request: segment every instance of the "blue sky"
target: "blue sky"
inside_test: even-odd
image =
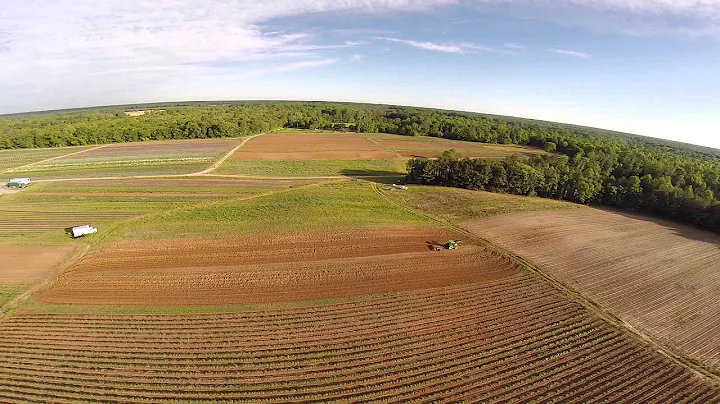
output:
[[[720,146],[720,0],[342,0],[169,0],[161,2],[122,0],[3,0],[0,10],[0,113],[114,104],[182,100],[249,99],[295,99],[355,101],[426,106],[511,115],[588,125],[712,146]]]

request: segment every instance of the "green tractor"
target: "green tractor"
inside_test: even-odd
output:
[[[452,250],[458,249],[460,244],[462,243],[462,240],[449,240],[447,244],[445,246],[447,249]]]

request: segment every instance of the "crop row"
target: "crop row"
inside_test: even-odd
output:
[[[169,400],[274,402],[355,401],[425,402],[449,400],[486,401],[569,401],[614,400],[627,396],[638,402],[652,398],[687,403],[720,396],[720,390],[587,313],[583,308],[527,274],[481,284],[460,285],[315,307],[280,308],[240,313],[165,316],[139,315],[114,316],[57,314],[16,316],[0,324],[0,401],[160,402]]]

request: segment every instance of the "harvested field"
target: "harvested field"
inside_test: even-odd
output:
[[[632,215],[593,209],[577,209],[554,212],[521,213],[494,217],[466,223],[466,228],[519,254],[600,304],[632,326],[688,357],[700,361],[720,372],[720,259],[720,237],[676,223]]]
[[[457,238],[455,234],[440,230],[401,228],[378,228],[347,232],[288,234],[276,234],[261,238],[255,237],[207,240],[179,240],[147,242],[118,242],[92,252],[60,278],[40,299],[45,303],[159,306],[233,305],[341,298],[491,280],[518,272],[509,260],[470,244],[457,251],[431,251],[428,243]]]
[[[398,158],[397,155],[379,146],[374,142],[366,138],[354,135],[326,134],[283,134],[281,135],[268,135],[260,136],[249,141],[234,153],[232,158],[250,160],[305,160],[326,159],[357,160],[368,159],[391,159]]]
[[[596,319],[583,308],[534,276],[520,274],[501,279],[365,298],[355,302],[296,308],[274,308],[238,313],[192,315],[141,315],[19,314],[0,324],[0,400],[18,401],[117,402],[222,401],[248,402],[253,401],[290,402],[337,401],[437,402],[441,401],[516,402],[535,401],[704,403],[718,399],[720,389],[618,330]]]
[[[0,282],[3,285],[26,285],[34,283],[47,277],[57,265],[69,256],[75,248],[74,246],[0,246]]]

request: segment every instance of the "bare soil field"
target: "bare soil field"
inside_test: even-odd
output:
[[[251,160],[303,160],[326,159],[342,159],[346,160],[363,159],[390,159],[399,158],[399,156],[379,146],[370,140],[356,135],[328,134],[284,134],[280,135],[263,135],[249,141],[233,154],[233,158]]]
[[[85,159],[94,159],[106,157],[118,157],[152,155],[181,155],[185,154],[198,155],[213,155],[229,150],[238,145],[239,141],[236,139],[193,139],[191,140],[173,140],[111,144],[104,147],[87,151],[68,157],[68,159],[73,161]],[[53,160],[53,163],[61,163],[66,160],[62,159]]]
[[[44,279],[53,272],[56,266],[70,255],[76,247],[72,246],[0,246],[0,284],[5,285],[28,285]]]
[[[431,251],[429,242],[458,238],[456,234],[441,230],[402,228],[378,228],[343,232],[291,234],[276,234],[261,238],[256,236],[230,239],[156,241],[152,242],[117,242],[94,251],[68,271],[39,299],[47,303],[75,304],[188,306],[197,305],[230,305],[331,299],[490,280],[516,273],[518,269],[506,258],[489,252],[482,247],[468,244],[455,251]]]
[[[718,401],[719,388],[595,317],[534,275],[516,274],[501,279],[368,297],[352,302],[300,307],[270,307],[241,313],[146,315],[18,314],[0,324],[0,400],[127,403],[180,401],[285,402],[349,401],[378,402],[624,402],[703,403]]]
[[[632,215],[594,209],[574,209],[576,210],[518,213],[487,218],[465,223],[465,227],[529,260],[600,304],[632,326],[644,332],[656,340],[715,369],[720,370],[720,249],[720,237],[676,223]]]
[[[461,141],[429,137],[417,137],[393,135],[382,135],[377,141],[382,146],[391,150],[404,157],[418,157],[433,158],[440,157],[444,151],[452,149],[456,151],[458,155],[462,157],[485,158],[503,158],[513,155],[529,157],[540,154],[546,154],[546,152],[536,148],[514,145],[508,145],[486,144],[474,142]]]

